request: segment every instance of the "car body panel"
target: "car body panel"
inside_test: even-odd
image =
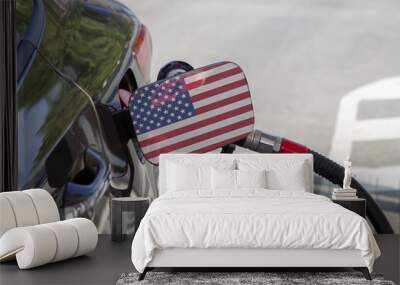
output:
[[[124,76],[129,73],[135,82],[135,86],[142,86],[148,76],[142,74],[135,59],[132,49],[140,22],[129,9],[115,1],[50,1],[32,0],[33,7],[26,3],[31,0],[20,0],[19,22],[19,42],[30,48],[19,54],[18,60],[24,59],[29,65],[23,65],[24,75],[18,83],[18,136],[19,158],[18,189],[41,187],[49,191],[55,199],[63,218],[82,216],[90,218],[98,224],[105,224],[104,219],[99,213],[108,206],[104,197],[113,186],[113,179],[118,179],[119,189],[133,186],[127,182],[133,179],[133,173],[127,162],[135,157],[132,145],[128,147],[118,145],[118,139],[108,140],[105,132],[112,133],[112,123],[105,129],[104,120],[110,121],[108,110],[119,106],[118,87]],[[42,4],[45,27],[39,41],[33,41],[26,36],[34,17],[29,17],[29,9],[35,11],[38,4]]]

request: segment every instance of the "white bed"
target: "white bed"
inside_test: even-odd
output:
[[[335,204],[325,197],[313,194],[313,166],[312,155],[236,154],[204,154],[200,155],[186,154],[168,154],[160,156],[159,181],[159,197],[152,204],[141,223],[132,243],[132,261],[137,270],[144,273],[150,268],[159,267],[336,267],[351,267],[364,269],[363,273],[367,278],[372,270],[374,260],[381,254],[367,222],[358,215]],[[193,189],[179,188],[184,186],[185,179],[189,179],[185,169],[176,167],[181,164],[188,169],[200,167],[227,165],[231,167],[231,161],[236,169],[266,166],[268,179],[267,189],[258,188],[224,189],[210,189],[203,185],[207,172],[202,172],[193,179]],[[178,175],[170,172],[179,171]]]

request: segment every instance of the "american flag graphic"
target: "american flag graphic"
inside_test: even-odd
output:
[[[254,116],[250,93],[245,75],[239,66],[230,62],[223,62],[201,68],[164,80],[139,88],[130,99],[129,104],[130,113],[139,144],[146,159],[153,164],[158,164],[159,154],[172,152],[179,153],[202,153],[210,151],[239,140],[245,137],[252,131],[254,123]]]

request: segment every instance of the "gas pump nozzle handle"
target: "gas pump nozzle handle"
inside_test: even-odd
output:
[[[265,133],[259,130],[253,130],[246,138],[236,143],[238,145],[244,148],[261,153],[306,153],[310,150],[304,146],[284,138]]]

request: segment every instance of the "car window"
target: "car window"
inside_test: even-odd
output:
[[[31,0],[20,0],[16,1],[16,15],[15,13],[16,19],[16,45],[17,47],[22,38],[23,39],[26,32],[28,28],[33,11],[33,1]]]
[[[43,176],[43,166],[45,160],[55,145],[65,132],[73,119],[84,107],[87,99],[81,95],[78,89],[62,80],[39,54],[34,59],[32,66],[26,76],[24,82],[18,92],[18,166],[19,164],[18,182],[19,188],[32,187],[39,178]]]
[[[36,50],[40,45],[45,25],[44,7],[42,0],[23,0],[17,1],[16,14],[16,23],[17,27],[16,29],[17,57],[16,55],[17,63],[17,91],[23,83],[24,79],[27,74],[36,55]]]
[[[46,29],[40,49],[41,53],[57,68],[76,82],[90,94],[97,95],[114,79],[114,73],[118,71],[122,61],[129,52],[128,46],[133,34],[134,24],[130,17],[115,12],[113,1],[44,1],[46,22]]]

